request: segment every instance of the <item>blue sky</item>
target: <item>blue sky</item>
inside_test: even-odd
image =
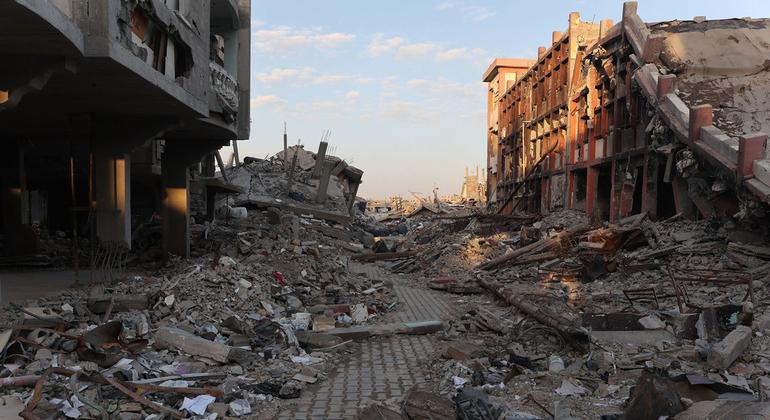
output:
[[[238,143],[242,155],[264,157],[282,148],[283,122],[287,121],[290,144],[300,139],[308,150],[316,149],[324,130],[331,130],[330,146],[342,157],[365,171],[359,195],[377,199],[396,194],[409,196],[409,190],[429,194],[436,184],[441,194],[459,193],[465,166],[484,168],[486,150],[485,139],[486,89],[480,76],[494,57],[535,57],[538,45],[547,46],[553,31],[564,31],[570,11],[579,11],[583,21],[620,20],[623,1],[599,0],[526,2],[522,1],[406,0],[375,1],[357,0],[254,0],[252,6],[252,121],[251,140]],[[725,1],[640,0],[638,13],[646,21],[689,19],[699,14],[711,19],[733,17],[770,17],[770,2],[741,0]]]

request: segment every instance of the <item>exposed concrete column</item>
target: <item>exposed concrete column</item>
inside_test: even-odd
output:
[[[131,244],[131,198],[130,186],[131,182],[130,159],[130,149],[134,147],[124,144],[96,143],[94,149],[94,173],[96,228],[96,234],[99,240],[105,242],[123,242],[130,250]]]
[[[319,147],[318,152],[316,156],[316,164],[312,174],[312,178],[319,178],[321,175],[323,170],[328,144],[327,142],[321,141]]]
[[[164,195],[162,202],[163,240],[164,252],[183,257],[189,256],[189,168],[185,159],[180,159],[177,153],[178,143],[169,142],[163,155],[162,164],[162,179]]]
[[[216,150],[223,145],[209,142],[201,142],[171,141],[167,140],[162,160],[162,187],[164,192],[162,202],[163,248],[165,252],[186,258],[189,254],[190,249],[189,214],[190,205],[189,200],[189,167],[199,161],[203,156]]]
[[[766,133],[757,132],[755,133],[745,134],[739,137],[739,146],[737,168],[737,178],[739,185],[742,180],[753,176],[753,162],[764,158],[767,139]]]
[[[316,203],[323,203],[326,201],[328,189],[329,184],[332,170],[332,162],[325,161],[323,164],[316,197]]]
[[[592,219],[594,212],[594,206],[596,202],[597,198],[598,172],[600,172],[596,168],[589,166],[586,173],[586,185],[585,208],[586,214],[589,220],[593,220]]]
[[[348,210],[351,217],[355,217],[355,202],[360,183],[354,183],[351,185],[350,198],[350,199],[348,203]]]
[[[713,115],[712,106],[708,104],[702,104],[690,108],[689,119],[689,132],[688,136],[691,143],[694,143],[700,140],[702,127],[711,126],[713,121]]]
[[[665,75],[661,75],[658,77],[657,90],[656,94],[659,99],[668,94],[674,92],[674,84],[677,78],[676,75],[670,74]]]

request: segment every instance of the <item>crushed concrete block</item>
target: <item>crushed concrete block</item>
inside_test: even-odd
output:
[[[468,342],[461,341],[459,342],[454,342],[447,345],[445,352],[445,357],[456,360],[465,360],[480,357],[483,353],[483,349],[475,344]]]
[[[722,369],[726,369],[744,352],[751,342],[752,330],[750,327],[742,326],[738,326],[720,342],[714,345],[708,357],[708,365],[713,368]]]
[[[770,419],[770,405],[766,402],[744,401],[733,401],[717,399],[712,401],[704,401],[696,402],[687,410],[678,414],[673,418],[676,420],[726,419]]]
[[[338,336],[313,332],[307,331],[296,331],[295,334],[300,344],[304,347],[309,346],[313,348],[327,348],[340,344],[345,341]]]
[[[666,325],[657,315],[652,314],[639,319],[638,321],[645,329],[650,330],[656,330],[665,329]]]
[[[428,392],[411,389],[404,398],[403,407],[404,411],[409,418],[418,419],[448,420],[452,420],[456,419],[455,408],[455,403],[446,398]]]

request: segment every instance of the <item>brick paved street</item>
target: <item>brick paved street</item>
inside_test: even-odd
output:
[[[327,380],[306,389],[293,410],[289,409],[280,413],[279,419],[344,419],[355,418],[359,407],[364,407],[372,401],[383,401],[390,398],[400,398],[411,386],[424,384],[426,380],[423,371],[425,365],[434,355],[434,339],[429,336],[396,335],[391,337],[375,338],[359,343],[360,351],[343,361],[331,371]],[[401,303],[398,312],[391,314],[393,321],[414,321],[434,319],[448,320],[452,315],[452,307],[443,295],[433,291],[416,289],[397,283],[394,289]],[[382,275],[374,265],[363,270],[372,270],[371,275]]]

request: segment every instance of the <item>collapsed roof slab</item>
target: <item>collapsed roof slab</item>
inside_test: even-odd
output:
[[[665,34],[664,46],[660,54],[661,63],[677,75],[677,87],[679,96],[690,107],[702,104],[711,104],[714,109],[714,125],[732,137],[756,131],[770,132],[770,53],[770,19],[729,19],[709,21],[676,21],[660,23],[649,26],[654,33]]]

